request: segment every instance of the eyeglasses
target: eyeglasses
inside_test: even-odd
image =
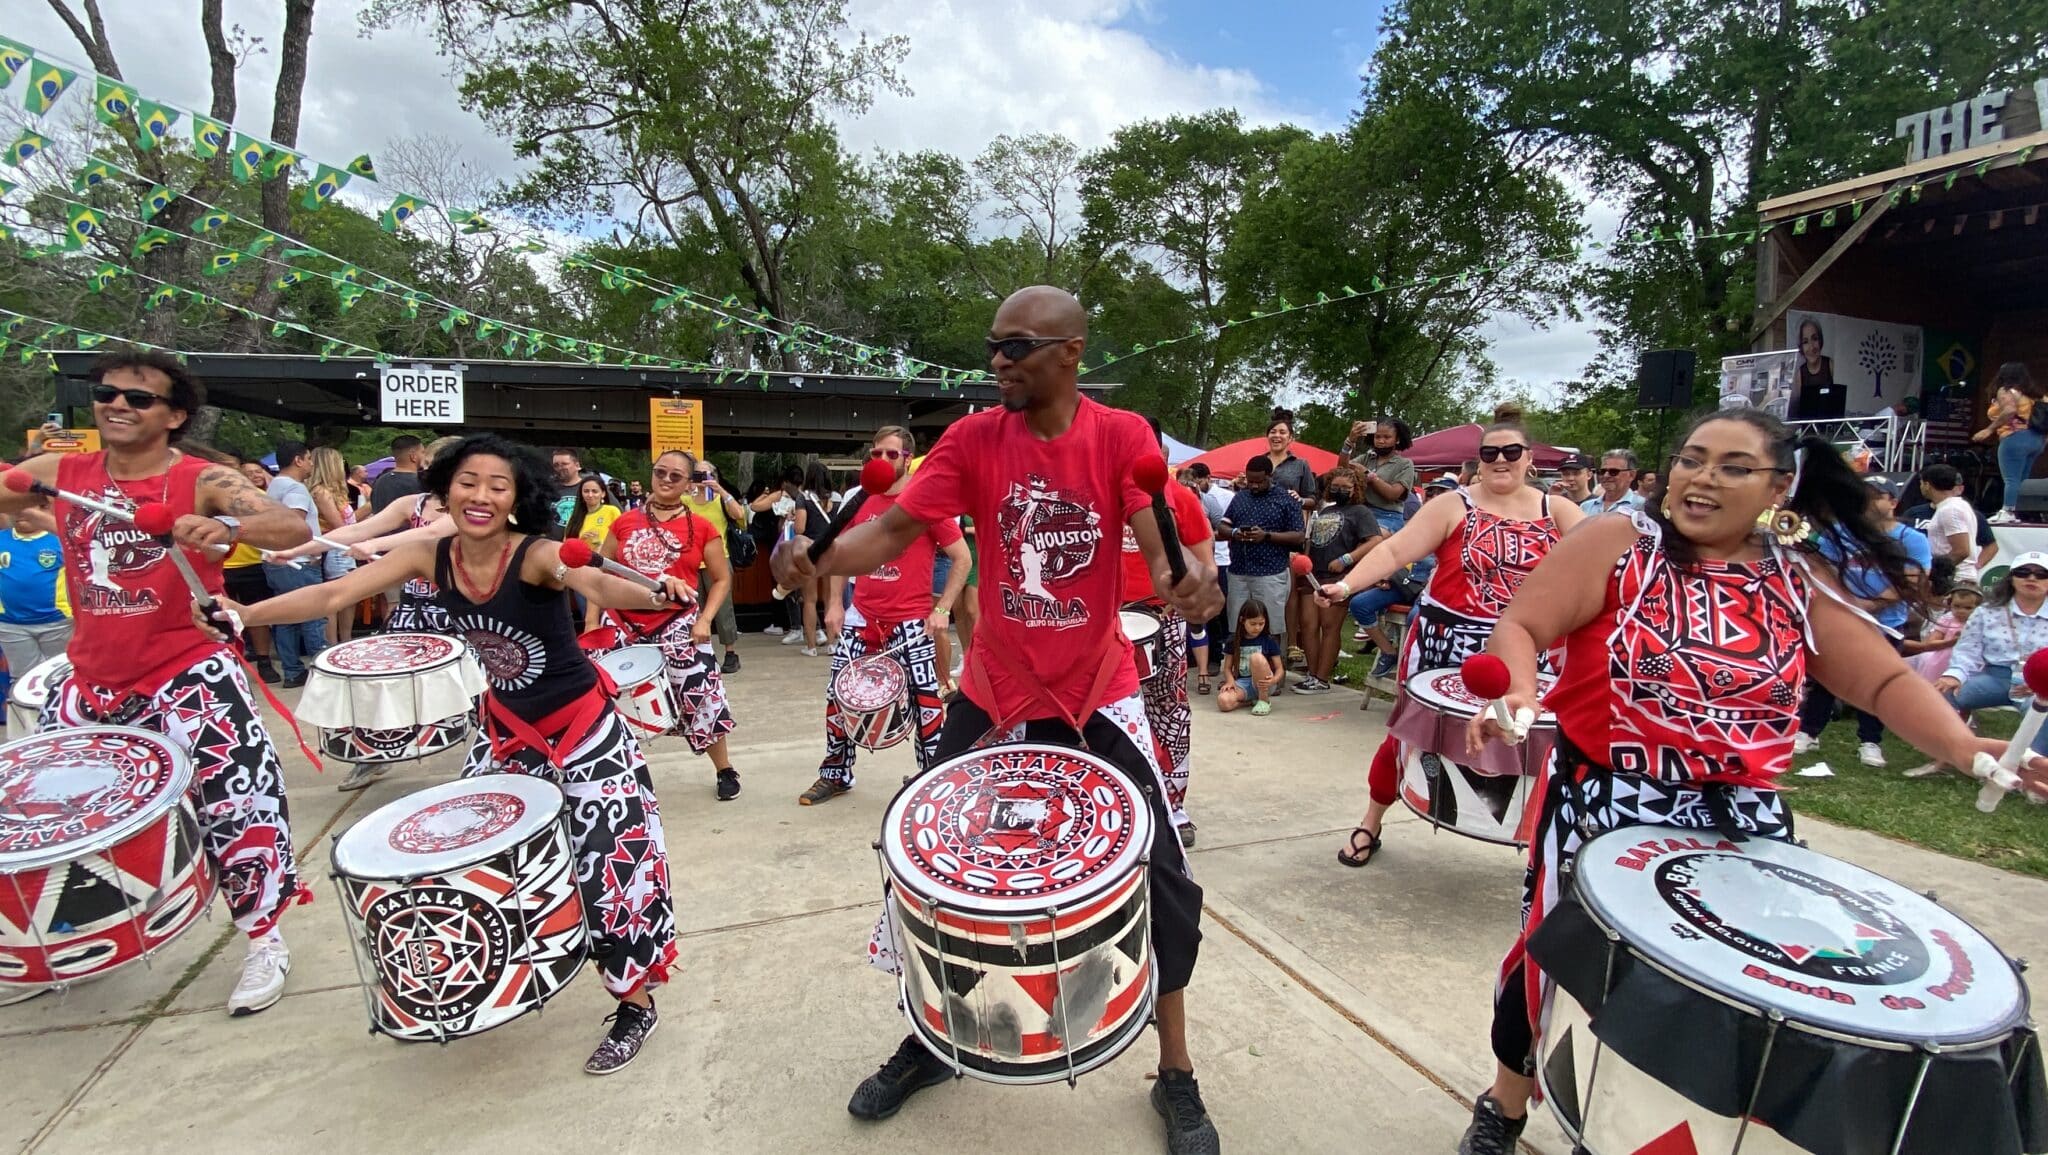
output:
[[[908,456],[904,450],[896,449],[871,448],[870,459],[882,459],[890,461],[896,461]]]
[[[1616,477],[1631,471],[1621,468],[1601,468],[1597,473],[1602,477]]]
[[[90,390],[91,400],[96,404],[111,405],[117,397],[125,401],[130,408],[140,411],[149,409],[170,399],[162,395],[143,389],[121,389],[105,384],[94,384]]]
[[[665,482],[675,482],[688,480],[690,475],[684,471],[660,468],[652,469],[652,476],[656,481]]]
[[[1063,343],[1076,338],[1062,337],[1013,337],[1004,339],[988,338],[985,343],[991,357],[999,354],[1010,362],[1020,362],[1044,346]]]
[[[1761,473],[1787,473],[1791,471],[1772,467],[1754,467],[1725,462],[1711,466],[1715,478],[1722,483],[1732,486],[1744,483],[1753,475]],[[1708,468],[1707,461],[1687,454],[1675,454],[1669,460],[1669,467],[1672,472],[1683,471],[1692,472]]]
[[[1479,455],[1482,462],[1491,463],[1503,459],[1510,462],[1519,461],[1530,448],[1526,444],[1517,443],[1501,446],[1480,446]]]
[[[2030,567],[2011,570],[2011,576],[2016,579],[2025,580],[2041,580],[2048,579],[2048,570]]]

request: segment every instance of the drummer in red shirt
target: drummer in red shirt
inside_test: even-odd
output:
[[[1165,779],[1169,808],[1183,846],[1193,846],[1197,829],[1184,808],[1190,779],[1192,717],[1186,683],[1188,653],[1190,645],[1206,645],[1206,621],[1191,624],[1154,591],[1149,565],[1131,528],[1125,526],[1121,553],[1126,605],[1161,619],[1152,677],[1142,680],[1141,690]],[[1213,543],[1206,510],[1193,490],[1176,482],[1165,489],[1185,553],[1213,566]],[[1156,418],[1147,417],[1155,443],[1164,455],[1163,430]]]
[[[166,547],[131,524],[59,499],[54,506],[75,613],[70,676],[51,687],[40,727],[133,726],[161,732],[185,748],[193,763],[193,792],[205,843],[236,926],[250,937],[247,959],[227,1004],[231,1016],[262,1011],[280,998],[291,958],[276,925],[286,904],[309,899],[295,871],[281,766],[234,651],[194,623],[192,598]],[[175,444],[204,401],[203,387],[174,357],[150,350],[104,354],[90,370],[92,407],[104,451],[79,454],[41,454],[18,467],[45,484],[128,509],[150,502],[165,502],[179,515],[172,535],[209,591],[222,591],[222,557],[235,543],[280,550],[309,540],[306,520],[256,489],[238,470],[183,453]],[[0,512],[15,512],[40,499],[0,489]]]
[[[847,736],[844,713],[833,684],[846,665],[870,653],[893,651],[904,670],[913,718],[916,761],[921,772],[934,764],[944,716],[936,644],[965,585],[970,560],[962,532],[954,518],[936,520],[898,556],[855,579],[851,609],[844,607],[844,577],[832,577],[826,599],[825,626],[836,638],[826,696],[826,752],[815,783],[798,798],[801,805],[817,805],[853,789],[856,746]],[[905,427],[887,426],[875,433],[869,456],[889,461],[897,479],[887,492],[866,494],[848,528],[876,519],[895,506],[907,483],[915,446],[914,434]],[[953,562],[936,602],[931,593],[936,556],[941,551]]]
[[[941,438],[893,509],[839,537],[814,572],[802,537],[775,550],[776,578],[787,587],[814,573],[863,575],[909,548],[933,523],[967,513],[979,531],[981,619],[967,656],[961,695],[950,703],[937,754],[957,756],[990,734],[1072,746],[1084,735],[1089,750],[1121,767],[1152,807],[1156,826],[1150,861],[1152,951],[1158,975],[1160,1074],[1152,1093],[1153,1106],[1165,1118],[1170,1155],[1215,1152],[1219,1141],[1200,1098],[1187,1047],[1184,993],[1199,945],[1200,888],[1192,881],[1166,809],[1163,778],[1117,608],[1126,596],[1116,553],[1121,527],[1130,526],[1150,567],[1153,588],[1187,620],[1208,620],[1222,607],[1212,563],[1188,557],[1185,577],[1173,584],[1149,498],[1131,480],[1132,465],[1159,450],[1141,418],[1081,397],[1076,379],[1086,340],[1087,313],[1070,293],[1036,285],[1011,295],[998,309],[988,341],[1002,404],[955,422]],[[849,1112],[862,1119],[888,1118],[917,1090],[950,1078],[953,1071],[912,1036],[851,1096]]]

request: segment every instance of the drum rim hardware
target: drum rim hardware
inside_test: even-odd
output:
[[[165,810],[176,807],[177,800],[188,795],[195,771],[186,752],[159,732],[136,727],[95,725],[48,731],[6,743],[0,750],[38,740],[57,740],[89,732],[120,737],[155,747],[164,754],[169,770],[162,790],[145,805],[86,839],[56,844],[16,855],[0,852],[0,872],[9,874],[44,868],[113,849],[153,823]]]

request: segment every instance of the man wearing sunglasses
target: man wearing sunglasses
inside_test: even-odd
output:
[[[255,489],[241,471],[181,452],[175,445],[204,400],[201,386],[174,357],[154,351],[108,352],[90,370],[93,415],[105,449],[90,453],[36,456],[19,467],[41,483],[129,510],[146,503],[167,503],[177,515],[170,543],[140,532],[132,523],[58,499],[54,508],[75,615],[68,678],[50,688],[41,729],[122,724],[159,731],[185,749],[193,765],[192,796],[202,823],[204,850],[212,860],[235,924],[250,940],[245,965],[227,1003],[232,1016],[262,1011],[280,998],[291,957],[275,927],[285,905],[308,898],[295,871],[281,766],[232,648],[199,628],[189,592],[169,552],[177,547],[211,592],[223,591],[222,558],[237,544],[281,550],[309,541],[307,521]],[[0,489],[0,512],[16,513],[38,498]]]
[[[1170,1155],[1214,1152],[1219,1141],[1202,1103],[1187,1046],[1185,992],[1198,949],[1201,899],[1167,809],[1165,781],[1118,608],[1125,591],[1119,536],[1128,525],[1147,563],[1152,590],[1188,621],[1212,618],[1222,600],[1212,562],[1183,553],[1185,576],[1173,580],[1159,525],[1132,475],[1133,465],[1160,452],[1143,419],[1081,396],[1077,379],[1087,334],[1087,314],[1073,295],[1040,285],[1011,295],[998,309],[989,337],[990,363],[1002,403],[954,422],[931,451],[892,509],[840,535],[813,569],[804,536],[778,546],[773,557],[778,582],[794,587],[814,573],[864,575],[900,556],[937,522],[969,514],[979,531],[981,619],[968,650],[959,694],[950,701],[937,753],[941,759],[964,753],[987,736],[1017,735],[1030,742],[1085,747],[1116,766],[1153,817],[1148,880],[1160,1063],[1151,1103],[1164,1118]],[[916,1091],[951,1079],[953,1070],[913,1035],[854,1092],[847,1109],[859,1119],[887,1119]],[[870,952],[877,965],[894,964],[892,950]],[[885,924],[879,942],[893,948],[897,940]]]
[[[751,554],[742,559],[733,559],[730,529],[737,524],[744,531],[748,516],[746,508],[721,485],[715,465],[685,452],[681,457],[689,469],[688,486],[683,490],[682,501],[691,513],[708,521],[727,542],[730,560],[736,570],[751,563]],[[732,596],[720,602],[714,617],[713,626],[723,653],[720,669],[722,676],[739,672],[741,660],[735,649],[738,632]],[[658,464],[657,468],[671,468],[673,460]]]
[[[1602,455],[1598,475],[1600,491],[1580,502],[1581,508],[1587,515],[1593,515],[1642,508],[1642,498],[1632,490],[1638,461],[1633,452],[1627,449],[1611,449]]]

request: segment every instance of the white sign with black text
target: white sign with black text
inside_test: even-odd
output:
[[[439,368],[424,365],[404,366],[381,366],[380,374],[381,418],[384,425],[461,425],[464,421],[464,375],[462,366]]]

